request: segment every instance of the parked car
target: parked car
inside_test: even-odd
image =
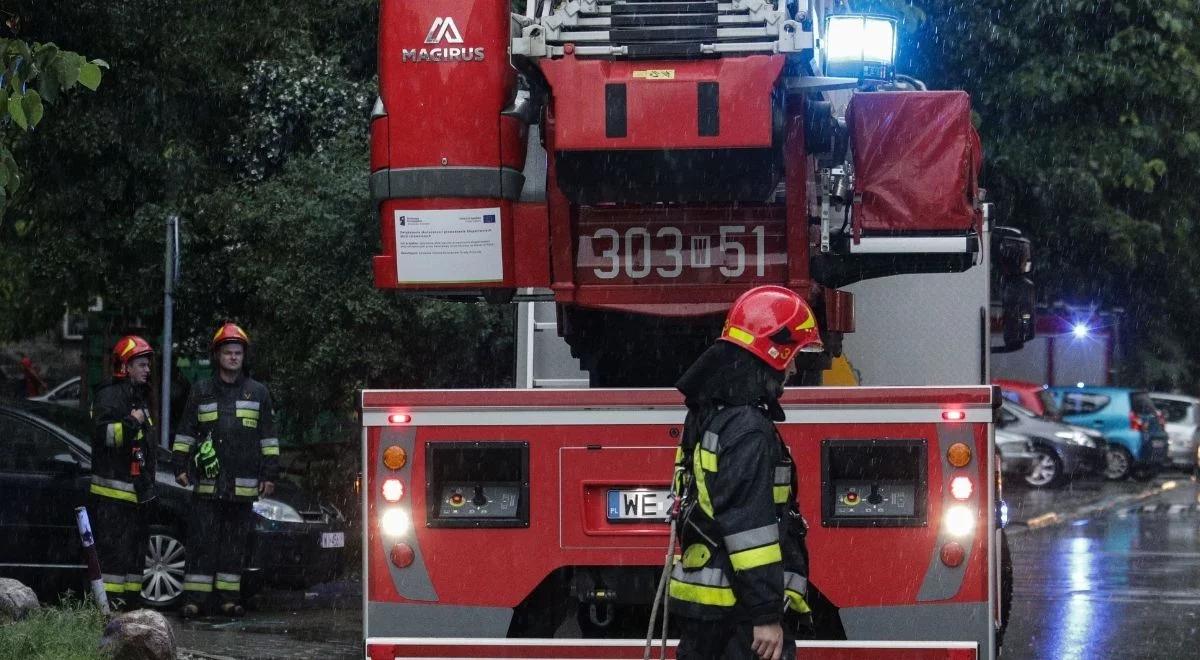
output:
[[[1018,404],[1044,418],[1061,422],[1061,413],[1053,395],[1049,392],[1046,386],[1024,381],[1004,379],[994,379],[992,385],[999,386],[1003,398]]]
[[[77,376],[62,382],[41,395],[29,398],[29,400],[55,404],[79,409],[82,394],[81,383],[81,378]]]
[[[1024,479],[1031,471],[1040,454],[1035,453],[1033,442],[1027,436],[997,428],[995,432],[995,445],[1000,456],[1001,472],[1005,475]]]
[[[1032,442],[1035,459],[1032,467],[1024,479],[1028,485],[1039,488],[1055,488],[1063,486],[1074,477],[1103,473],[1106,467],[1106,450],[1104,440],[1065,424],[1044,419],[1036,413],[1006,399],[1001,406],[998,425],[1005,431],[1025,436]]]
[[[1177,467],[1191,471],[1197,469],[1200,459],[1197,453],[1200,448],[1200,399],[1180,394],[1151,393],[1152,400],[1165,419],[1168,438],[1168,455],[1171,462]]]
[[[73,508],[85,504],[90,477],[90,422],[85,412],[53,405],[22,401],[0,403],[0,575],[20,579],[46,595],[67,588],[83,590],[86,582]],[[335,507],[318,502],[291,483],[281,482],[271,498],[262,498],[253,505],[257,516],[243,579],[244,597],[265,585],[304,587],[335,578],[345,564],[345,519]],[[150,530],[141,598],[149,606],[172,607],[181,599],[186,556],[187,522],[192,493],[174,483],[170,452],[159,447],[158,498],[150,510]]]
[[[1131,476],[1140,480],[1149,480],[1169,463],[1167,434],[1160,414],[1147,392],[1128,388],[1083,385],[1074,387],[1054,387],[1049,389],[1059,406],[1064,421],[1102,432],[1108,443],[1106,478],[1120,480]]]

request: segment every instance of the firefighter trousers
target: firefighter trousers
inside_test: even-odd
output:
[[[187,561],[184,583],[185,603],[202,605],[214,591],[222,603],[239,603],[241,595],[241,578],[250,533],[254,522],[251,502],[220,500],[208,498],[194,498],[189,520],[187,550]]]
[[[147,546],[147,524],[145,510],[149,505],[123,501],[89,493],[87,508],[106,592],[111,603],[119,599],[130,605],[140,596]]]
[[[676,656],[678,660],[759,660],[752,649],[753,639],[753,625],[748,622],[725,620],[711,621],[678,616],[680,639]],[[795,638],[788,625],[784,624],[783,648],[781,656],[781,660],[796,660]]]

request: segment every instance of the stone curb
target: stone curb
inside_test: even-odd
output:
[[[1176,484],[1175,479],[1154,486],[1137,493],[1121,496],[1082,506],[1067,512],[1051,512],[1040,515],[1023,522],[1010,523],[1006,530],[1009,535],[1014,535],[1038,529],[1064,524],[1128,505],[1147,499],[1177,486],[1163,487],[1169,484]]]
[[[219,655],[211,654],[191,649],[178,648],[177,651],[177,657],[181,660],[238,660],[230,656]]]

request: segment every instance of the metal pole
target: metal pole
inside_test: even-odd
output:
[[[173,305],[174,290],[178,280],[179,262],[178,248],[179,234],[178,229],[179,219],[176,214],[169,214],[166,219],[166,241],[164,275],[164,308],[161,391],[160,406],[160,443],[162,447],[169,448],[171,391],[172,383]]]
[[[88,514],[86,508],[81,506],[75,509],[78,529],[87,565],[87,572],[92,594],[103,614],[110,614],[110,608],[102,576],[101,569]]]

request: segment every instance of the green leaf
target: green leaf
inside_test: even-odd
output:
[[[95,91],[100,85],[102,74],[100,67],[93,62],[87,62],[80,67],[78,75],[79,83],[90,90]]]
[[[14,122],[22,129],[28,129],[28,119],[25,113],[22,103],[23,94],[15,93],[8,99],[8,111]]]
[[[36,127],[43,117],[44,111],[42,100],[40,94],[36,91],[30,90],[24,97],[22,101],[23,110],[28,120],[30,128]]]
[[[9,171],[6,165],[2,162],[0,162],[0,190],[3,190],[3,187],[7,185],[10,177]]]
[[[78,80],[81,66],[84,64],[84,58],[76,53],[64,52],[60,52],[54,61],[53,66],[57,72],[57,76],[61,84],[61,88],[65,90],[73,87]]]

